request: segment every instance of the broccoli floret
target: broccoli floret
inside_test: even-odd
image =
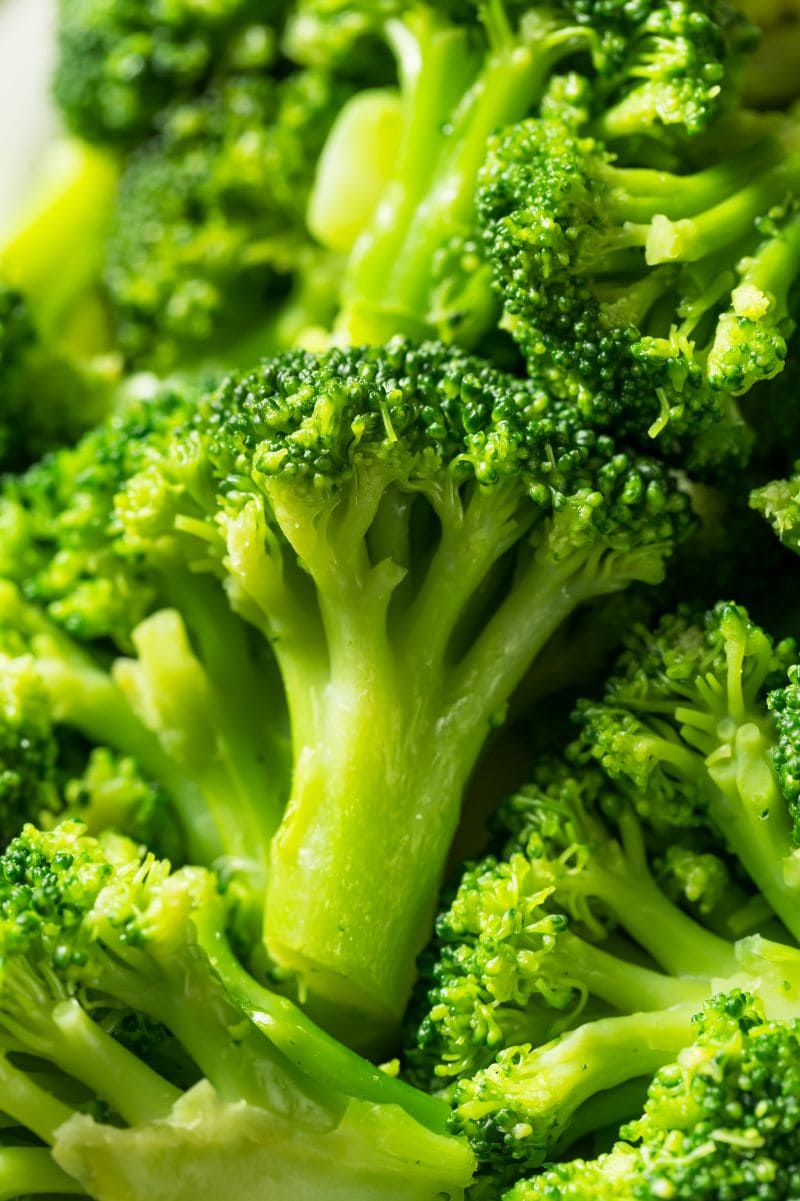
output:
[[[379,120],[387,115],[387,92],[374,92],[375,120],[369,120],[369,98],[358,96],[359,120],[347,109],[333,132],[338,169],[321,174],[312,204],[317,231],[335,246],[350,245],[352,251],[342,287],[342,309],[337,330],[352,342],[379,342],[397,331],[413,337],[432,336],[474,347],[496,321],[486,258],[481,246],[476,217],[476,184],[491,133],[500,125],[517,122],[537,110],[548,80],[561,63],[578,56],[596,76],[597,84],[623,129],[673,125],[688,134],[706,125],[731,90],[727,83],[751,34],[726,5],[560,3],[549,8],[508,3],[428,5],[333,3],[303,3],[298,18],[302,38],[314,45],[313,28],[382,33],[396,58],[400,94],[390,113],[394,162],[372,152]],[[356,240],[350,205],[341,214],[338,180],[347,177],[361,180],[362,230]]]
[[[0,1026],[24,1050],[73,1077],[110,1108],[111,1123],[76,1110],[64,1120],[64,1103],[55,1102],[37,1118],[36,1133],[53,1147],[53,1157],[97,1199],[119,1196],[123,1181],[128,1198],[189,1198],[199,1176],[218,1198],[257,1199],[267,1187],[300,1197],[374,1198],[376,1186],[396,1201],[432,1201],[443,1192],[457,1199],[473,1172],[469,1149],[444,1133],[446,1106],[379,1071],[316,1029],[292,1003],[262,988],[237,964],[224,937],[224,909],[214,876],[196,867],[178,871],[118,840],[100,842],[88,837],[81,823],[67,822],[47,834],[28,826],[0,860]],[[140,1012],[168,1028],[204,1077],[184,1093],[104,1030],[103,1014]],[[3,1107],[18,1121],[26,1123],[25,1102],[4,1091]]]
[[[179,98],[197,94],[215,72],[248,69],[260,72],[276,58],[278,33],[284,5],[277,0],[264,4],[254,0],[213,0],[199,4],[191,0],[132,5],[125,0],[59,0],[58,53],[53,89],[55,98],[70,127],[87,141],[127,146],[143,138],[153,129],[160,111]]]
[[[500,860],[493,855],[464,871],[453,903],[438,917],[432,962],[418,987],[428,994],[408,1058],[414,1078],[445,1082],[487,1066],[500,1049],[528,1042],[538,1045],[591,1014],[591,1008],[624,1013],[691,1001],[691,986],[625,960],[597,943],[618,926],[669,975],[698,977],[698,997],[707,995],[709,977],[729,975],[737,969],[732,944],[703,930],[661,892],[650,873],[639,823],[596,770],[558,760],[539,764],[534,781],[504,803],[496,820],[506,841]]]
[[[114,508],[128,546],[159,556],[166,544],[201,572],[215,569],[235,610],[269,638],[283,677],[291,717],[295,770],[290,807],[272,846],[266,911],[268,947],[282,966],[298,970],[309,993],[382,1022],[399,1019],[412,981],[414,958],[425,941],[463,790],[481,746],[537,651],[578,603],[640,581],[660,580],[665,557],[687,529],[685,500],[655,463],[628,456],[583,427],[569,406],[552,406],[535,385],[504,376],[483,362],[432,343],[417,349],[397,341],[382,349],[287,354],[229,382],[210,397],[174,445],[147,451],[148,465],[121,490]]]
[[[331,124],[349,89],[321,71],[307,70],[279,80],[254,74],[228,76],[199,98],[174,107],[163,118],[159,135],[134,155],[122,178],[103,272],[115,310],[120,345],[131,360],[164,367],[178,360],[216,359],[244,366],[257,359],[277,336],[270,323],[271,311],[285,294],[309,242],[304,222],[304,211],[316,160]]]
[[[798,1022],[765,1022],[762,1008],[744,993],[734,992],[711,999],[695,1020],[694,1040],[671,1065],[661,1068],[650,1086],[643,1116],[621,1129],[622,1142],[596,1160],[579,1160],[551,1166],[542,1175],[520,1183],[508,1193],[506,1201],[582,1201],[586,1198],[631,1200],[645,1196],[690,1201],[701,1198],[743,1201],[756,1197],[774,1200],[794,1197],[798,1188],[797,1168],[800,1121],[797,1104]]]
[[[172,548],[166,532],[145,558],[139,543],[126,538],[115,510],[116,494],[192,411],[198,396],[193,388],[166,385],[150,398],[130,405],[87,436],[75,448],[59,451],[7,485],[0,512],[4,534],[2,570],[0,645],[10,656],[29,655],[47,690],[53,721],[136,763],[149,782],[129,818],[161,846],[176,851],[174,826],[192,861],[215,865],[244,883],[243,902],[259,926],[270,835],[279,822],[288,785],[285,703],[269,647],[231,612],[222,592],[206,572],[195,576]],[[147,814],[146,795],[153,786],[171,799],[169,814],[158,805]],[[101,812],[111,798],[97,795],[97,777],[86,782]],[[141,538],[147,512],[138,507]]]
[[[779,693],[768,701],[770,690],[786,683],[786,671],[796,657],[796,646],[789,640],[777,644],[736,605],[721,602],[702,619],[684,608],[664,618],[654,631],[636,630],[606,687],[603,703],[584,702],[577,711],[586,745],[605,770],[628,795],[636,809],[656,827],[707,828],[720,836],[786,927],[794,933],[800,931],[800,915],[795,884],[797,849],[792,833],[791,811],[773,760],[780,735],[777,726],[782,695],[789,701],[790,692]]]
[[[732,117],[713,141],[700,172],[687,163],[668,171],[623,158],[596,133],[588,106],[592,94],[588,84],[574,78],[551,102],[545,114],[503,129],[491,141],[477,196],[480,218],[496,286],[504,305],[504,322],[536,371],[570,394],[597,420],[648,438],[660,437],[667,452],[675,440],[688,442],[689,461],[700,471],[749,454],[751,438],[731,398],[782,371],[795,318],[792,291],[800,269],[800,217],[794,199],[800,172],[796,125],[777,118],[753,123]]]

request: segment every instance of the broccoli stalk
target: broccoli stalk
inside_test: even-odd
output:
[[[66,822],[48,834],[28,825],[0,859],[2,966],[0,973],[0,1026],[19,1048],[55,1066],[109,1105],[122,1124],[103,1124],[79,1111],[43,1133],[53,1139],[55,1159],[95,1197],[109,1201],[125,1185],[127,1197],[190,1197],[198,1169],[217,1196],[258,1200],[266,1185],[311,1200],[326,1184],[331,1197],[373,1198],[377,1182],[396,1201],[433,1201],[443,1190],[456,1199],[470,1179],[473,1161],[465,1145],[444,1133],[447,1107],[378,1071],[316,1029],[290,1002],[261,988],[238,966],[224,938],[225,910],[213,875],[194,867],[172,873],[169,865],[118,839],[99,842],[86,835],[80,823]],[[165,1024],[205,1078],[186,1092],[174,1086],[108,1033],[102,1019],[136,1011]],[[235,998],[246,993],[259,1008],[254,1021]],[[208,939],[214,966],[202,946]],[[174,1166],[165,1177],[164,1159]]]
[[[138,505],[118,503],[128,539],[145,548],[166,533],[191,561],[216,565],[234,608],[268,637],[281,670],[291,718],[295,765],[290,804],[272,846],[265,924],[268,947],[280,964],[298,971],[309,994],[380,1025],[399,1020],[428,927],[467,779],[483,742],[533,658],[569,613],[584,600],[661,576],[664,558],[685,528],[685,503],[653,463],[631,460],[572,424],[577,417],[568,407],[552,409],[535,385],[505,377],[482,362],[433,344],[415,350],[399,342],[377,350],[287,355],[225,385],[199,412],[178,456],[168,451],[129,484]]]

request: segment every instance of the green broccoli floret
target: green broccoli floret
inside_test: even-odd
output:
[[[244,881],[243,901],[259,927],[270,836],[280,820],[289,783],[285,704],[269,646],[232,613],[221,591],[207,572],[195,575],[171,546],[166,532],[145,557],[138,542],[128,539],[115,512],[115,496],[191,413],[198,397],[193,388],[168,385],[110,418],[72,449],[59,451],[7,485],[0,511],[3,532],[0,646],[9,656],[29,656],[47,691],[53,721],[137,764],[148,783],[127,816],[158,845],[176,852],[176,833],[190,858]],[[97,775],[85,781],[96,812],[133,798],[125,785],[115,798],[99,796]],[[147,814],[150,789],[171,798],[169,814],[159,804]],[[136,510],[142,527],[147,523],[146,510]]]
[[[271,849],[267,911],[268,947],[281,964],[298,971],[310,993],[382,1023],[400,1018],[412,980],[414,960],[425,940],[465,784],[482,744],[538,650],[576,605],[639,581],[660,580],[665,557],[687,530],[685,499],[656,464],[629,456],[584,428],[569,406],[553,406],[534,384],[504,376],[482,361],[432,343],[416,349],[396,341],[377,349],[287,354],[229,382],[207,400],[174,445],[147,451],[148,465],[121,490],[114,507],[126,544],[156,558],[169,545],[196,573],[216,571],[235,610],[269,638],[281,671],[291,716],[295,771],[290,806]]]
[[[762,1008],[744,993],[734,992],[711,999],[695,1020],[694,1040],[671,1065],[662,1067],[649,1087],[644,1116],[621,1129],[622,1142],[596,1160],[577,1160],[551,1166],[541,1175],[519,1183],[505,1196],[508,1201],[583,1201],[587,1198],[627,1201],[645,1197],[692,1201],[696,1199],[746,1201],[756,1197],[777,1201],[794,1197],[800,1184],[797,1171],[800,1118],[797,1102],[800,1025],[796,1020],[787,1022],[765,1021]]]
[[[162,119],[159,134],[134,155],[122,177],[104,272],[115,314],[120,345],[131,360],[164,367],[176,361],[222,360],[245,366],[257,359],[278,336],[272,314],[289,289],[292,275],[311,251],[303,217],[315,163],[334,117],[351,89],[322,72],[308,69],[279,80],[252,73],[225,77],[202,96],[172,107]]]
[[[214,73],[244,68],[260,72],[274,61],[284,5],[277,0],[264,4],[254,0],[174,0],[132,5],[125,0],[59,0],[58,57],[53,87],[55,98],[69,126],[87,141],[127,146],[146,137],[154,128],[160,111],[176,100],[198,93]]]
[[[793,289],[800,270],[800,215],[794,202],[800,175],[797,127],[785,118],[730,118],[711,141],[700,172],[685,157],[675,169],[664,170],[620,154],[597,134],[590,107],[593,93],[588,83],[574,78],[552,98],[544,115],[510,126],[493,137],[480,182],[478,205],[487,251],[504,308],[504,323],[529,359],[530,368],[573,396],[594,419],[651,439],[660,436],[667,452],[675,439],[689,441],[690,460],[698,470],[749,454],[751,438],[731,399],[781,372],[794,322]]]
[[[357,96],[358,115],[346,108],[331,136],[335,141],[333,170],[321,172],[312,202],[315,233],[330,245],[352,251],[343,284],[339,332],[353,342],[379,342],[398,331],[412,337],[433,336],[474,346],[495,323],[496,313],[477,224],[476,185],[490,136],[500,125],[516,123],[537,110],[548,80],[563,62],[579,57],[597,77],[597,85],[627,135],[632,127],[673,126],[689,134],[705,126],[729,94],[728,79],[750,39],[749,29],[723,4],[603,4],[564,1],[550,7],[502,3],[434,5],[389,3],[378,6],[325,0],[302,5],[299,20],[307,41],[314,42],[313,27],[381,32],[396,58],[400,90],[393,103],[384,90],[374,92],[372,117],[368,98]],[[350,206],[340,206],[339,180],[361,196],[358,224]],[[371,151],[377,141],[394,149],[394,162]],[[390,132],[377,136],[382,120]]]
[[[46,814],[60,812],[61,802],[55,779],[57,747],[53,734],[47,694],[31,660],[0,655],[0,845],[4,846],[26,821],[42,822]]]
[[[791,801],[784,796],[774,758],[779,739],[778,719],[782,693],[768,700],[770,690],[786,683],[786,671],[797,655],[792,641],[776,643],[737,606],[721,602],[702,619],[685,609],[665,617],[654,631],[636,630],[608,683],[602,703],[583,702],[577,711],[586,745],[605,770],[629,796],[634,807],[655,827],[708,828],[723,840],[789,931],[800,932],[796,879],[797,848],[792,832]]]
[[[774,480],[753,490],[750,496],[750,505],[770,523],[781,542],[790,550],[800,554],[800,462],[795,465],[793,472],[787,478]]]
[[[625,1013],[692,1001],[692,986],[671,976],[698,978],[697,998],[708,994],[710,978],[737,971],[734,947],[725,940],[707,932],[673,904],[652,879],[639,823],[597,770],[558,760],[539,764],[534,781],[504,803],[496,820],[506,840],[501,859],[492,855],[464,871],[454,900],[438,919],[433,965],[424,970],[419,988],[428,992],[408,1060],[415,1078],[444,1082],[488,1066],[500,1049],[527,1043],[538,1045],[597,1011]],[[667,976],[628,961],[601,945],[614,926],[623,931]]]
[[[374,1198],[376,1188],[395,1201],[433,1201],[443,1193],[456,1200],[471,1177],[472,1161],[466,1145],[444,1133],[446,1106],[379,1071],[316,1029],[293,1004],[259,986],[237,963],[225,941],[225,911],[213,875],[195,867],[172,872],[168,863],[141,854],[129,843],[88,838],[81,823],[67,822],[48,834],[28,826],[0,860],[0,1026],[19,1047],[75,1079],[109,1107],[114,1122],[102,1121],[56,1102],[36,1116],[35,1132],[53,1147],[53,1158],[100,1201],[124,1194],[131,1198],[189,1199],[200,1178],[216,1198],[255,1201],[268,1189],[298,1197]],[[185,1092],[162,1077],[104,1029],[103,1015],[140,1012],[166,1026],[198,1067],[202,1080]],[[24,1125],[33,1082],[22,1075],[20,1099],[4,1091],[3,1108]]]

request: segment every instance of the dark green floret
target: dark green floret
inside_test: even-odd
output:
[[[153,3],[131,3],[127,0],[59,0],[58,57],[53,89],[55,98],[72,131],[92,142],[128,145],[146,137],[153,129],[160,111],[179,98],[197,94],[213,74],[242,68],[263,71],[276,57],[279,25],[284,7],[278,0],[213,0],[199,4],[191,0],[157,0]]]
[[[293,73],[280,80],[254,73],[227,76],[200,97],[171,107],[160,123],[159,134],[134,155],[123,176],[108,245],[104,275],[114,308],[119,341],[128,358],[163,368],[177,361],[194,364],[199,359],[248,365],[280,337],[272,325],[297,271],[309,270],[303,258],[314,255],[303,219],[319,151],[349,88],[319,70]]]

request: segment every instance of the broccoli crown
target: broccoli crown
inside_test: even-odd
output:
[[[737,991],[712,998],[696,1017],[694,1039],[673,1064],[661,1068],[649,1087],[644,1115],[621,1129],[622,1142],[594,1161],[576,1160],[550,1167],[541,1176],[518,1184],[507,1196],[513,1201],[577,1201],[586,1197],[635,1199],[649,1197],[729,1199],[739,1201],[756,1197],[788,1199],[797,1193],[797,1144],[800,1120],[797,1103],[798,1043],[800,1028],[797,1022],[766,1022],[758,1005],[746,994]]]
[[[507,325],[533,367],[559,389],[576,395],[587,413],[644,437],[665,434],[665,444],[688,438],[694,467],[707,470],[718,460],[742,458],[749,450],[749,437],[729,399],[783,370],[787,338],[794,327],[792,288],[800,266],[800,221],[792,198],[798,172],[796,134],[767,126],[751,145],[737,132],[718,137],[714,164],[698,172],[684,166],[672,172],[618,162],[614,145],[597,136],[587,108],[591,86],[574,78],[561,86],[539,116],[502,129],[491,141],[478,188],[479,217]]]
[[[179,97],[196,94],[214,72],[241,69],[261,70],[272,62],[277,50],[275,23],[280,21],[283,5],[274,0],[265,6],[254,0],[215,0],[200,5],[193,0],[160,0],[153,4],[131,4],[124,0],[59,0],[58,55],[53,94],[72,130],[90,141],[125,145],[144,138],[152,129],[160,111]]]
[[[134,155],[122,179],[107,250],[105,278],[115,310],[119,340],[128,357],[162,366],[182,357],[225,355],[232,341],[241,342],[246,330],[256,328],[266,344],[270,298],[281,295],[308,239],[304,225],[305,206],[320,149],[348,88],[321,71],[308,69],[279,80],[255,74],[229,75],[197,99],[173,106],[163,117],[159,134]]]

